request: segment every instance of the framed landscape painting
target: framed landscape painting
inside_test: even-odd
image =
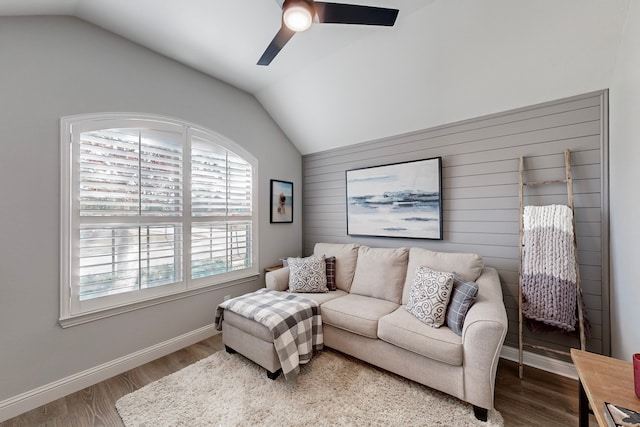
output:
[[[442,224],[441,157],[351,170],[346,171],[347,225],[347,235],[386,237],[430,239],[442,239]]]
[[[293,223],[293,183],[289,182],[272,179],[270,183],[270,223]]]

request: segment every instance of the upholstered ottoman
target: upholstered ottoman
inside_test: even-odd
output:
[[[225,301],[218,306],[216,316],[216,328],[222,331],[226,352],[233,353],[238,352],[266,369],[269,378],[274,379],[282,372],[288,380],[299,374],[299,365],[307,363],[311,358],[314,350],[320,350],[323,346],[322,324],[319,303],[297,295],[266,289],[261,290]]]
[[[255,321],[242,316],[231,311],[225,311],[222,326],[222,338],[225,348],[228,353],[233,353],[238,352],[244,356],[267,370],[267,376],[271,379],[276,379],[282,370],[280,362],[273,343],[273,334],[267,327],[262,325]]]

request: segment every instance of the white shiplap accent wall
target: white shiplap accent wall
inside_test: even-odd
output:
[[[609,354],[608,274],[608,91],[601,91],[460,122],[338,149],[303,156],[303,252],[310,255],[316,242],[346,243],[353,242],[375,247],[418,246],[441,251],[478,253],[483,256],[486,265],[498,268],[501,278],[509,322],[506,345],[517,346],[518,306],[517,302],[519,254],[518,245],[519,202],[518,195],[518,158],[525,155],[526,180],[564,179],[564,149],[571,149],[577,236],[583,292],[593,331],[588,344],[588,350]],[[441,156],[443,160],[443,217],[444,237],[442,241],[411,239],[352,237],[347,235],[345,180],[345,170],[428,158]],[[567,204],[566,186],[561,185],[525,188],[525,204]],[[526,331],[527,342],[563,350],[570,346],[578,347],[578,340],[561,335],[534,335]]]

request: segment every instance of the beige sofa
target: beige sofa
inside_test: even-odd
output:
[[[314,249],[314,255],[336,256],[336,292],[302,294],[320,303],[325,345],[407,378],[456,397],[473,405],[476,418],[486,420],[488,410],[493,408],[495,376],[499,356],[507,328],[507,320],[499,278],[496,269],[484,267],[482,258],[474,254],[436,252],[420,248],[371,248],[354,244],[335,244],[317,243]],[[405,309],[416,270],[421,265],[435,270],[455,273],[467,281],[475,281],[478,285],[477,299],[467,313],[460,337],[446,326],[435,328],[421,322]],[[268,330],[260,325],[227,312],[223,326],[223,340],[228,349],[236,350],[272,372],[278,371],[279,365]],[[283,291],[288,289],[289,269],[283,268],[266,274],[266,288]]]

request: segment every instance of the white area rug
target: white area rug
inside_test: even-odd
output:
[[[221,351],[175,373],[165,377],[123,397],[116,402],[116,407],[126,427],[141,426],[278,426],[483,426],[488,427],[503,426],[503,419],[496,410],[489,411],[489,422],[483,423],[474,418],[472,406],[449,396],[363,363],[334,351],[325,349],[314,356],[309,364],[302,366],[301,373],[295,381],[285,381],[281,374],[276,381],[268,379],[265,370],[238,354],[231,355]]]

